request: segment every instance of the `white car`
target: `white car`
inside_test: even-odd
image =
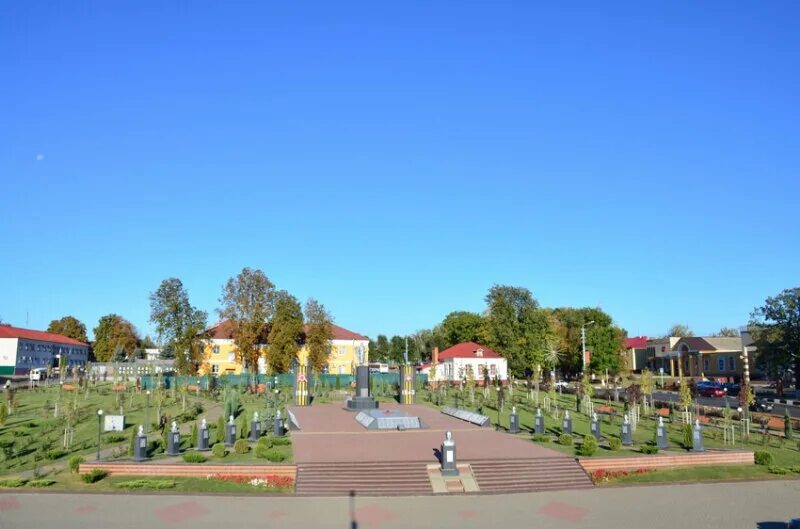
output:
[[[35,381],[40,381],[46,379],[46,370],[38,368],[32,368],[29,373],[30,380]]]
[[[564,389],[569,388],[569,383],[565,381],[558,381],[555,383],[555,387]]]

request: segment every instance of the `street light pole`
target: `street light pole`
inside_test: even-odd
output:
[[[97,451],[96,460],[99,461],[100,459],[101,440],[102,426],[102,422],[103,410],[99,409],[97,412],[98,418],[98,436]]]
[[[585,323],[581,326],[581,332],[582,354],[582,373],[585,373],[586,369],[586,327],[591,325],[596,322],[593,320]]]
[[[146,404],[145,421],[144,430],[145,428],[145,433],[149,433],[149,408],[150,394],[151,394],[150,390],[146,390]]]

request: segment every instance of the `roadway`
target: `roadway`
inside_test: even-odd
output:
[[[489,527],[540,528],[561,528],[565,527],[635,529],[673,529],[677,527],[778,529],[786,527],[785,522],[800,515],[800,479],[775,481],[626,487],[602,487],[588,490],[506,495],[470,495],[374,498],[357,497],[351,510],[349,498],[310,498],[275,496],[212,496],[157,494],[0,493],[0,529],[102,529],[164,527],[189,527],[193,529],[284,528],[388,529],[431,528],[485,529]]]
[[[698,396],[695,400],[699,404],[704,406],[725,408],[726,401],[731,410],[736,410],[739,405],[739,401],[738,396],[728,396],[715,398]],[[774,403],[772,414],[783,417],[787,408],[791,417],[800,417],[800,407],[796,406],[790,406]],[[655,400],[673,402],[679,402],[680,398],[677,392],[654,391],[653,396]]]

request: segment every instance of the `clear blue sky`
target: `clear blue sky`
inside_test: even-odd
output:
[[[800,3],[791,1],[578,3],[555,7],[533,2],[252,2],[5,2],[0,7],[0,318],[11,323],[43,329],[51,319],[74,313],[91,329],[102,314],[117,312],[148,333],[148,295],[165,277],[181,277],[197,305],[213,314],[224,281],[245,266],[261,268],[276,284],[303,299],[313,295],[330,308],[338,324],[369,335],[405,333],[432,326],[451,310],[482,310],[484,294],[494,282],[529,287],[544,306],[601,306],[632,334],[658,334],[680,321],[702,334],[745,323],[751,310],[769,295],[800,284],[800,177]]]

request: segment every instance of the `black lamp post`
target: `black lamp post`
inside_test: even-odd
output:
[[[97,412],[98,420],[98,436],[97,451],[96,460],[98,461],[100,460],[101,438],[102,428],[102,424],[103,410],[99,409]]]
[[[145,422],[144,429],[145,433],[149,433],[149,412],[150,394],[151,394],[150,390],[146,390],[146,405]]]
[[[497,399],[497,412],[498,416],[497,425],[498,429],[500,429],[501,414],[500,409],[500,387],[496,385]]]

